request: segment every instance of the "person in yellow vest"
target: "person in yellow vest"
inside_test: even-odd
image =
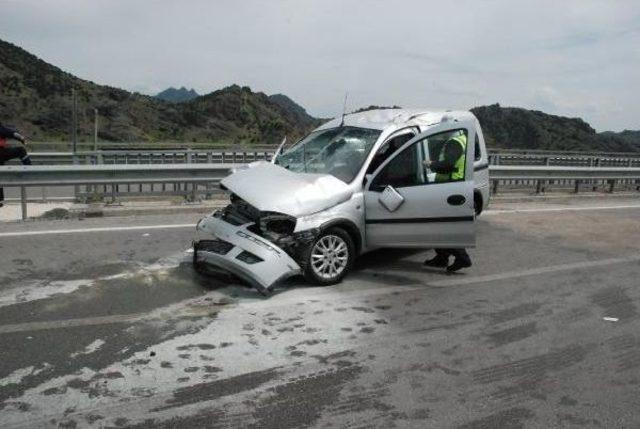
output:
[[[438,183],[464,180],[466,155],[467,138],[465,134],[462,133],[449,139],[443,144],[437,161],[425,161],[425,166],[436,173],[435,182]],[[456,249],[435,249],[436,255],[435,257],[424,262],[425,266],[446,268],[448,272],[454,272],[472,265],[471,259],[464,248]],[[454,256],[454,262],[449,266],[449,260],[450,256]]]

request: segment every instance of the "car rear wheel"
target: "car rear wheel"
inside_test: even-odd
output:
[[[315,284],[322,285],[328,285],[335,284],[341,281],[351,268],[355,255],[355,248],[353,240],[345,230],[337,227],[333,227],[321,233],[316,239],[310,248],[308,254],[304,273],[307,280]]]

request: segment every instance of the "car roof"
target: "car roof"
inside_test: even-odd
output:
[[[449,120],[463,121],[466,120],[475,120],[475,116],[470,111],[462,111],[419,109],[376,109],[362,112],[348,114],[344,116],[344,125],[358,127],[380,130],[384,130],[390,127],[399,128],[410,126],[428,127],[441,123],[445,117]],[[318,127],[317,130],[338,127],[342,121],[342,117],[337,117]]]

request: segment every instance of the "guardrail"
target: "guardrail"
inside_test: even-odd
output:
[[[113,164],[161,164],[204,163],[246,163],[261,160],[270,160],[274,152],[264,151],[230,151],[208,150],[130,150],[124,151],[115,150],[111,151],[90,151],[73,153],[69,152],[34,152],[30,154],[34,165],[75,165],[86,164],[90,165]]]
[[[245,163],[260,160],[270,160],[273,155],[272,151],[234,151],[200,150],[115,150],[113,151],[96,151],[78,152],[74,154],[70,152],[36,152],[31,154],[34,164],[41,165],[119,164],[163,164],[186,163]],[[510,151],[500,152],[490,151],[488,158],[490,165],[531,165],[601,167],[640,167],[640,154],[626,157],[603,155],[577,155],[562,153],[550,153],[542,155],[537,153],[514,153]]]
[[[488,148],[488,152],[491,154],[508,154],[531,155],[537,155],[544,156],[548,155],[557,156],[576,156],[599,157],[640,157],[640,152],[617,152],[601,151],[559,150],[533,149],[501,148]]]
[[[500,153],[489,154],[489,161],[490,165],[523,165],[556,166],[571,166],[594,167],[640,167],[640,155],[635,157],[619,157],[597,156],[581,156],[557,154],[553,155],[540,155],[522,154]]]
[[[219,191],[217,185],[232,169],[243,165],[221,163],[153,165],[85,165],[63,166],[8,166],[0,167],[0,187],[19,187],[23,219],[27,219],[27,188],[39,186],[64,186],[85,187],[84,192],[79,192],[76,188],[76,196],[95,196],[101,199],[109,195],[113,203],[121,193],[131,193],[131,186],[139,185],[139,189],[132,194],[139,195],[182,195],[195,201],[200,194],[211,195]],[[610,192],[614,191],[617,184],[640,191],[640,168],[602,167],[515,166],[501,166],[490,166],[491,191],[495,194],[502,188],[518,188],[536,186],[536,192],[543,192],[549,187],[573,187],[574,192],[578,192],[581,186],[589,186],[593,191],[602,186]],[[126,192],[119,187],[127,187]]]
[[[95,195],[102,198],[106,195],[110,195],[114,203],[120,191],[120,186],[139,185],[140,191],[136,195],[184,195],[195,200],[199,193],[213,193],[218,190],[213,187],[238,164],[175,164],[171,165],[111,165],[75,166],[10,166],[0,167],[0,187],[19,187],[23,221],[27,216],[27,194],[26,189],[30,187],[85,186],[84,196]],[[82,195],[76,188],[76,196]],[[143,191],[145,184],[147,188]]]
[[[588,186],[593,192],[599,188],[604,188],[611,192],[615,190],[616,185],[622,185],[628,189],[640,190],[640,168],[634,167],[629,168],[617,167],[577,167],[555,166],[500,166],[490,166],[490,173],[491,189],[493,194],[497,193],[501,186],[516,188],[535,186],[537,194],[543,192],[550,187],[558,187],[565,188],[570,185],[577,194],[582,186]]]

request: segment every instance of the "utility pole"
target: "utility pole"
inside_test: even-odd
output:
[[[77,103],[76,92],[75,88],[72,88],[73,113],[72,114],[72,135],[73,153],[75,154],[77,151]]]
[[[94,107],[94,151],[97,152],[98,148],[98,109]]]

